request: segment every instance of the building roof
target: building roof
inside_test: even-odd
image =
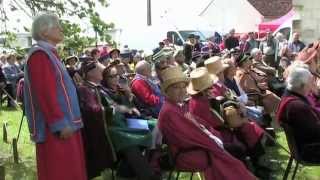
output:
[[[278,18],[288,13],[292,8],[292,0],[248,0],[249,3],[254,7],[266,18],[272,18],[270,19]]]

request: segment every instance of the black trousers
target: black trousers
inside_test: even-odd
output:
[[[14,89],[12,84],[7,84],[5,88],[5,89],[9,95],[13,98],[15,98],[15,94]],[[7,106],[10,107],[14,106],[14,102],[10,99],[12,98],[7,97]]]
[[[139,147],[135,146],[128,148],[121,151],[121,155],[123,156],[123,160],[122,163],[119,168],[119,171],[125,171],[130,174],[131,173],[128,171],[132,171],[131,174],[133,173],[138,179],[139,180],[160,180],[160,175],[156,175],[153,170],[150,166],[147,160],[147,157],[143,156],[141,151]],[[123,169],[128,168],[130,169],[125,170]]]

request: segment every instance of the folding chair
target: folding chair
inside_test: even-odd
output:
[[[283,180],[287,180],[288,176],[290,172],[293,160],[297,161],[296,162],[296,165],[292,176],[292,180],[294,180],[299,164],[301,164],[304,166],[320,166],[320,160],[316,161],[312,161],[304,159],[302,155],[303,155],[305,150],[308,149],[316,149],[318,152],[320,149],[320,143],[318,143],[306,144],[302,149],[304,150],[300,152],[297,146],[296,141],[294,136],[294,132],[293,128],[289,125],[285,123],[281,123],[281,126],[284,130],[289,148],[290,152],[290,158],[286,169],[283,178]]]
[[[175,180],[178,180],[181,172],[187,172],[191,173],[190,180],[192,180],[195,173],[204,171],[206,168],[212,165],[210,153],[204,149],[200,147],[193,147],[182,149],[180,149],[174,156],[173,154],[170,150],[170,148],[168,144],[167,144],[165,148],[163,149],[166,153],[167,157],[165,158],[167,162],[165,163],[169,166],[167,168],[166,166],[164,170],[170,171],[169,172],[168,180],[171,180],[174,171],[177,172],[176,175]],[[207,158],[207,164],[205,169],[199,169],[198,167],[194,167],[194,170],[186,169],[182,169],[176,166],[179,159],[183,155],[192,152],[203,152],[206,154]],[[165,140],[164,138],[164,142],[166,142]],[[160,168],[163,169],[163,167]]]

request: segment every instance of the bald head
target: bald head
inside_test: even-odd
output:
[[[144,61],[140,61],[136,64],[135,71],[137,74],[149,77],[150,75],[151,77],[151,67],[150,63],[146,62],[148,61],[142,60]]]

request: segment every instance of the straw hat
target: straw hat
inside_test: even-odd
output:
[[[120,50],[116,48],[112,48],[114,49],[111,49],[109,53],[110,55],[114,52],[118,52],[116,53],[120,54]]]
[[[191,80],[188,87],[187,86],[187,91],[190,95],[194,95],[212,86],[214,82],[218,80],[218,77],[215,76],[215,79],[212,78],[205,67],[201,67],[194,70],[190,73],[190,78]]]
[[[161,89],[164,95],[168,87],[174,84],[181,82],[189,82],[188,78],[186,76],[182,71],[180,67],[176,66],[172,67],[170,67],[165,69],[162,71],[161,72],[161,77],[163,81],[163,83],[161,85]]]
[[[205,65],[209,73],[212,74],[216,75],[220,73],[221,72],[222,72],[227,68],[230,66],[228,64],[224,64],[222,61],[222,59],[218,56],[214,56],[210,58],[204,62]]]

